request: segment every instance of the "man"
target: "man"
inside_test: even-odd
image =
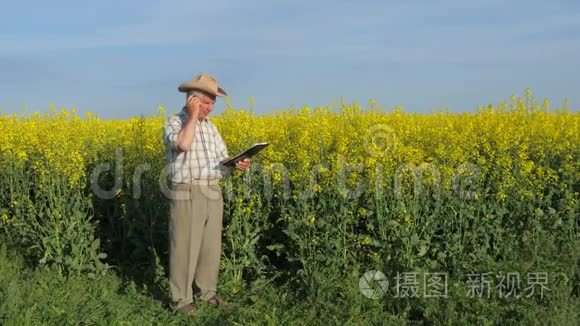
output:
[[[213,109],[217,97],[227,96],[226,92],[219,87],[215,78],[207,74],[200,74],[179,86],[178,91],[186,93],[185,107],[177,114],[169,117],[164,127],[164,142],[166,146],[172,190],[183,196],[172,196],[170,204],[169,238],[170,242],[169,276],[173,310],[192,316],[195,314],[195,309],[192,286],[194,281],[197,289],[196,298],[215,306],[224,302],[216,293],[221,254],[221,246],[223,211],[223,197],[218,181],[222,178],[230,175],[232,169],[218,163],[228,156],[227,148],[215,125],[207,117]],[[249,158],[234,165],[237,170],[244,171],[248,169],[251,163]]]

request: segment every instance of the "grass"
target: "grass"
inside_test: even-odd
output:
[[[202,304],[198,305],[198,313],[194,319],[173,314],[169,309],[166,300],[153,295],[147,287],[139,287],[132,281],[124,280],[112,272],[97,280],[86,277],[74,278],[58,277],[50,268],[36,269],[28,267],[22,257],[0,242],[0,325],[7,325],[147,325],[215,325],[220,324],[237,325],[260,324],[269,325],[290,324],[316,324],[322,320],[338,322],[340,320],[348,322],[347,310],[340,314],[343,304],[335,306],[331,314],[324,316],[319,306],[309,302],[300,302],[287,296],[288,292],[267,283],[256,282],[252,288],[234,298],[226,298],[229,306],[217,308]],[[374,315],[367,316],[377,322],[384,319],[377,309]],[[349,324],[357,324],[357,319],[353,314]]]
[[[219,308],[198,304],[198,314],[193,319],[173,314],[167,307],[167,288],[157,291],[110,273],[96,280],[85,277],[59,278],[54,271],[48,268],[31,268],[15,250],[8,249],[4,243],[0,243],[0,325],[203,325],[316,325],[320,324],[341,325],[430,325],[449,324],[460,324],[469,321],[487,325],[502,324],[516,325],[518,321],[531,325],[576,325],[579,320],[580,301],[572,298],[556,307],[547,307],[530,303],[522,311],[523,306],[493,312],[493,301],[479,313],[469,309],[462,311],[461,304],[454,301],[438,304],[442,318],[438,320],[419,320],[415,323],[411,322],[418,311],[391,313],[390,308],[397,302],[365,299],[354,287],[344,286],[354,280],[343,280],[329,279],[327,285],[301,299],[291,295],[293,291],[283,286],[277,286],[266,281],[258,281],[234,297],[225,297],[229,305]],[[506,315],[506,311],[516,312],[514,316]]]

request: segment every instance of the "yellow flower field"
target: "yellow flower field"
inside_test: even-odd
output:
[[[383,270],[389,278],[400,272],[443,272],[448,278],[450,302],[476,317],[483,314],[494,320],[513,311],[534,314],[557,305],[572,305],[580,258],[579,177],[580,114],[565,107],[553,108],[547,100],[539,103],[528,93],[523,97],[513,97],[507,102],[483,107],[472,113],[433,112],[428,114],[406,113],[400,108],[385,110],[372,100],[366,109],[356,104],[329,107],[289,109],[261,115],[228,107],[224,113],[210,117],[218,127],[232,156],[256,142],[270,142],[270,146],[254,158],[250,172],[237,172],[222,183],[225,195],[223,256],[221,262],[221,292],[238,295],[248,292],[255,281],[275,279],[298,298],[306,294],[313,301],[328,293],[327,303],[349,292],[362,308],[370,303],[359,300],[358,278],[368,270]],[[87,274],[95,278],[111,266],[166,287],[168,199],[162,189],[166,159],[161,129],[170,113],[161,108],[157,116],[108,121],[89,114],[80,117],[74,110],[53,110],[46,113],[0,115],[0,237],[24,249],[26,257],[41,264],[55,266],[61,274]],[[466,296],[467,274],[485,271],[526,275],[541,272],[549,273],[550,301],[538,296],[506,305],[501,297],[480,302]],[[412,309],[423,311],[425,320],[440,320],[436,312],[446,310],[446,301],[384,297],[376,311],[407,315]],[[103,192],[94,191],[97,184]]]
[[[526,99],[513,97],[511,102],[482,108],[476,113],[455,114],[442,112],[424,115],[406,113],[397,108],[388,113],[374,108],[364,109],[357,105],[348,105],[338,109],[305,107],[258,116],[243,110],[235,111],[230,108],[223,114],[212,118],[222,133],[231,155],[256,142],[267,141],[272,145],[255,159],[263,170],[282,165],[291,180],[307,180],[318,163],[323,165],[315,171],[324,173],[325,167],[337,167],[341,164],[353,165],[352,181],[363,175],[368,180],[374,180],[377,166],[381,167],[384,177],[393,175],[406,164],[422,166],[427,170],[435,170],[444,190],[452,187],[453,176],[463,169],[479,169],[479,175],[490,177],[496,189],[497,199],[503,200],[508,192],[522,199],[532,196],[542,196],[541,189],[546,186],[563,187],[564,182],[557,174],[571,175],[578,170],[579,114],[570,111],[550,109],[547,101],[542,104],[526,103]],[[114,161],[116,149],[122,150],[124,168],[129,175],[141,164],[163,165],[165,159],[161,131],[167,113],[161,107],[159,116],[115,121],[102,120],[91,114],[81,117],[73,109],[26,115],[0,115],[0,150],[3,158],[19,163],[28,162],[41,174],[57,171],[75,183],[86,177],[91,167],[100,162]],[[529,180],[529,188],[514,187],[518,178]],[[274,173],[274,178],[280,180],[280,173]],[[552,168],[556,162],[561,172]]]

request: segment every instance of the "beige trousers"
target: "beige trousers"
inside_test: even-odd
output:
[[[196,294],[203,299],[208,299],[217,291],[218,274],[220,266],[223,212],[223,197],[220,185],[177,184],[172,186],[172,195],[170,201],[169,241],[169,276],[172,305],[176,308],[193,302],[193,281],[200,292]]]

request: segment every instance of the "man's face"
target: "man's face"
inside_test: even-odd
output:
[[[213,109],[215,102],[215,98],[203,95],[196,95],[200,100],[199,119],[203,120],[204,119],[206,118]]]

